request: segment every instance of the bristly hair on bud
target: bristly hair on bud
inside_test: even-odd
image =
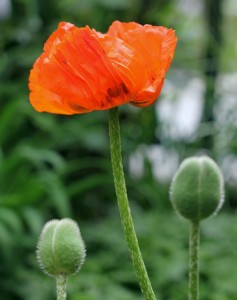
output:
[[[181,164],[173,179],[170,190],[170,198],[174,208],[181,216],[195,222],[199,221],[217,213],[222,206],[224,201],[224,182],[222,174],[216,163],[210,158],[206,156],[202,156],[200,157],[193,157],[185,159]]]
[[[56,277],[58,275],[62,274],[66,276],[78,272],[85,260],[86,253],[85,249],[85,245],[81,235],[79,227],[76,222],[70,219],[66,218],[61,220],[52,220],[46,223],[41,233],[38,243],[36,252],[38,261],[41,268],[45,274]]]

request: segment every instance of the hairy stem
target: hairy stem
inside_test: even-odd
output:
[[[120,214],[121,220],[125,236],[138,280],[141,290],[146,300],[155,300],[156,298],[151,285],[143,260],[139,247],[138,241],[136,235],[130,210],[129,205],[126,188],[124,174],[123,170],[121,150],[120,129],[118,111],[117,107],[109,110],[109,126],[110,142],[111,156],[114,179],[115,188]]]
[[[199,298],[199,261],[198,263],[199,257],[199,222],[191,222],[190,225],[190,229],[189,250],[189,300],[198,300]]]
[[[65,275],[61,274],[62,275],[57,275],[56,279],[57,295],[57,300],[66,300],[67,295],[66,294],[66,285],[67,279]]]

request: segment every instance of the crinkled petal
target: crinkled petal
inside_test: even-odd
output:
[[[132,104],[143,107],[150,105],[157,99],[161,91],[165,75],[173,58],[174,53],[177,41],[174,30],[159,26],[154,26],[148,25],[142,26],[139,24],[133,22],[129,23],[122,23],[116,20],[110,27],[107,34],[114,37],[118,37],[130,45],[135,51],[136,56],[142,57],[147,71],[143,76],[145,77],[145,83],[142,88],[140,88],[136,96],[131,101]]]
[[[173,30],[162,27],[147,25],[143,26],[134,22],[126,23],[115,21],[111,26],[107,34],[102,34],[88,27],[78,28],[71,24],[64,22],[60,23],[58,29],[49,37],[44,46],[44,52],[36,61],[30,73],[29,81],[30,95],[30,102],[36,110],[62,114],[73,114],[84,113],[96,110],[105,110],[129,102],[137,106],[144,107],[152,104],[158,97],[162,88],[165,75],[172,60],[177,40]]]
[[[105,35],[100,35],[99,40],[109,59],[113,67],[122,79],[124,92],[127,93],[129,101],[135,97],[140,89],[144,87],[146,76],[147,71],[145,66],[143,58],[139,55],[137,55],[136,51],[129,44],[122,40],[118,38]]]
[[[107,34],[110,36],[119,37],[117,38],[124,39],[124,34],[129,31],[132,31],[138,29],[142,29],[143,27],[143,26],[135,22],[126,22],[128,23],[118,21],[114,21],[110,27],[109,28]]]
[[[113,66],[108,56],[102,46],[98,38],[93,31],[88,28],[76,28],[61,22],[57,31],[49,38],[44,47],[45,51],[36,62],[30,74],[29,85],[31,91],[30,96],[30,100],[35,109],[41,111],[51,112],[56,102],[55,110],[59,113],[65,113],[70,114],[87,112],[93,110],[98,110],[109,109],[127,102],[130,100],[128,90],[120,75]],[[46,95],[50,94],[55,96],[51,100]],[[45,90],[49,92],[44,95]]]
[[[50,113],[60,114],[64,114],[69,115],[75,113],[73,109],[69,106],[63,97],[58,93],[53,92],[47,87],[42,84],[41,67],[45,62],[44,61],[48,61],[48,58],[46,58],[44,52],[36,61],[30,73],[29,87],[30,91],[30,101],[32,105],[37,111],[41,112],[46,111]],[[83,107],[82,110],[76,113],[83,113],[85,109]],[[51,77],[56,76],[52,72]]]

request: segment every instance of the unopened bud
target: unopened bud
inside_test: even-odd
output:
[[[56,276],[61,274],[65,275],[69,275],[75,273],[79,270],[85,259],[85,246],[82,238],[80,232],[79,228],[76,222],[70,219],[63,219],[61,220],[53,220],[46,223],[44,227],[40,236],[37,248],[37,257],[40,265],[42,269],[47,275]]]
[[[174,177],[171,185],[170,194],[171,200],[176,211],[183,217],[192,221],[199,221],[208,217],[213,214],[217,213],[224,201],[224,195],[223,178],[218,166],[213,160],[206,156],[200,157],[192,157],[183,161]]]

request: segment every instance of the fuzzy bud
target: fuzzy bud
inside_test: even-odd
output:
[[[53,220],[46,223],[41,233],[37,247],[37,255],[38,261],[42,269],[47,275],[56,276],[61,274],[68,275],[75,273],[79,270],[85,259],[85,246],[82,238],[80,232],[79,228],[76,222],[70,219],[63,219],[61,220]]]
[[[170,193],[171,200],[176,211],[183,217],[192,221],[199,221],[208,217],[213,214],[217,213],[224,201],[224,193],[223,178],[218,166],[213,160],[206,156],[200,157],[192,157],[184,160],[181,164],[173,179],[171,186]]]

